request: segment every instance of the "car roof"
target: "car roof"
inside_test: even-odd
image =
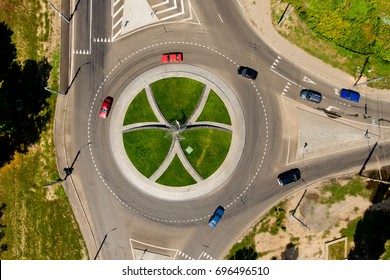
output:
[[[360,99],[360,94],[357,92],[349,89],[345,89],[343,88],[340,93],[340,97],[352,100],[357,101]]]
[[[217,207],[217,208],[212,215],[212,216],[209,221],[209,225],[213,227],[215,227],[221,219],[223,215],[225,210],[224,207],[220,206]]]
[[[296,181],[294,177],[298,180],[301,178],[300,171],[298,168],[293,168],[295,169],[291,169],[279,174],[278,177],[278,179],[283,185]]]
[[[279,174],[279,177],[286,177],[290,176],[294,174],[299,174],[300,176],[300,170],[298,168],[294,168],[289,170],[288,170]]]

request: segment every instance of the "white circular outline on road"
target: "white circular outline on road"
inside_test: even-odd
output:
[[[106,76],[100,85],[95,95],[91,104],[88,120],[87,132],[88,136],[88,141],[91,142],[91,122],[92,114],[97,98],[105,83],[111,75],[123,62],[137,54],[151,48],[165,45],[182,44],[200,47],[208,50],[225,58],[238,67],[239,65],[229,57],[223,54],[217,50],[208,46],[196,43],[183,41],[168,41],[149,45],[134,52],[123,59],[123,61],[118,62]],[[119,198],[108,185],[106,181],[101,174],[97,166],[93,154],[92,147],[90,144],[89,148],[93,164],[102,182],[115,198],[121,203],[129,209],[138,214],[145,217],[158,222],[173,223],[188,223],[205,219],[211,216],[210,214],[202,217],[184,220],[174,220],[160,219],[149,215],[139,211]],[[264,162],[265,156],[267,151],[269,135],[269,128],[268,119],[264,103],[259,91],[253,81],[250,81],[261,103],[261,106],[263,110],[266,129],[265,134],[265,145],[263,154],[261,156],[261,161],[253,177],[241,194],[229,204],[224,207],[228,208],[241,199],[246,192],[252,185],[260,170]]]

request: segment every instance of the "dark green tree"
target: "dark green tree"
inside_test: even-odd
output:
[[[16,50],[15,46],[12,41],[12,37],[13,33],[4,22],[1,22],[0,25],[0,80],[0,84],[1,86],[1,82],[4,78],[4,75],[8,72],[9,68],[16,57]]]
[[[51,68],[51,66],[46,59],[40,61],[28,60],[22,63],[15,60],[16,50],[11,37],[13,33],[4,23],[0,23],[0,101],[0,113],[0,166],[12,159],[15,150],[23,151],[20,148],[22,144],[28,145],[37,141],[40,133],[44,128],[47,121],[48,114],[42,114],[47,103],[46,99],[51,95],[44,88],[47,84]]]

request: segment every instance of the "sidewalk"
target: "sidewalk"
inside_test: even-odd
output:
[[[254,22],[255,25],[251,24],[258,33],[260,38],[284,59],[286,59],[309,72],[313,72],[315,68],[315,73],[320,75],[324,79],[341,87],[351,88],[355,82],[355,78],[348,74],[325,63],[321,60],[315,57],[314,57],[290,42],[278,33],[272,24],[271,15],[271,0],[264,0],[255,2],[251,0],[240,0],[243,6],[244,13],[249,21]],[[381,100],[390,100],[390,90],[386,90],[376,89],[365,86],[359,86],[357,90],[370,96],[379,95]]]

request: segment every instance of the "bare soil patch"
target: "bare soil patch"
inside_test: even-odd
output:
[[[273,235],[268,232],[256,234],[255,238],[256,250],[260,255],[260,259],[307,259],[311,260],[320,259],[326,259],[325,252],[325,243],[341,237],[340,230],[347,227],[348,222],[353,220],[363,215],[365,211],[371,204],[370,200],[359,196],[347,196],[345,200],[331,205],[320,204],[319,199],[325,195],[322,192],[322,186],[330,182],[322,182],[312,186],[306,193],[293,217],[291,211],[295,209],[305,190],[302,190],[288,197],[285,203],[285,209],[287,214],[287,218],[284,224],[286,231],[279,230],[277,235]],[[344,178],[337,183],[343,184]]]

